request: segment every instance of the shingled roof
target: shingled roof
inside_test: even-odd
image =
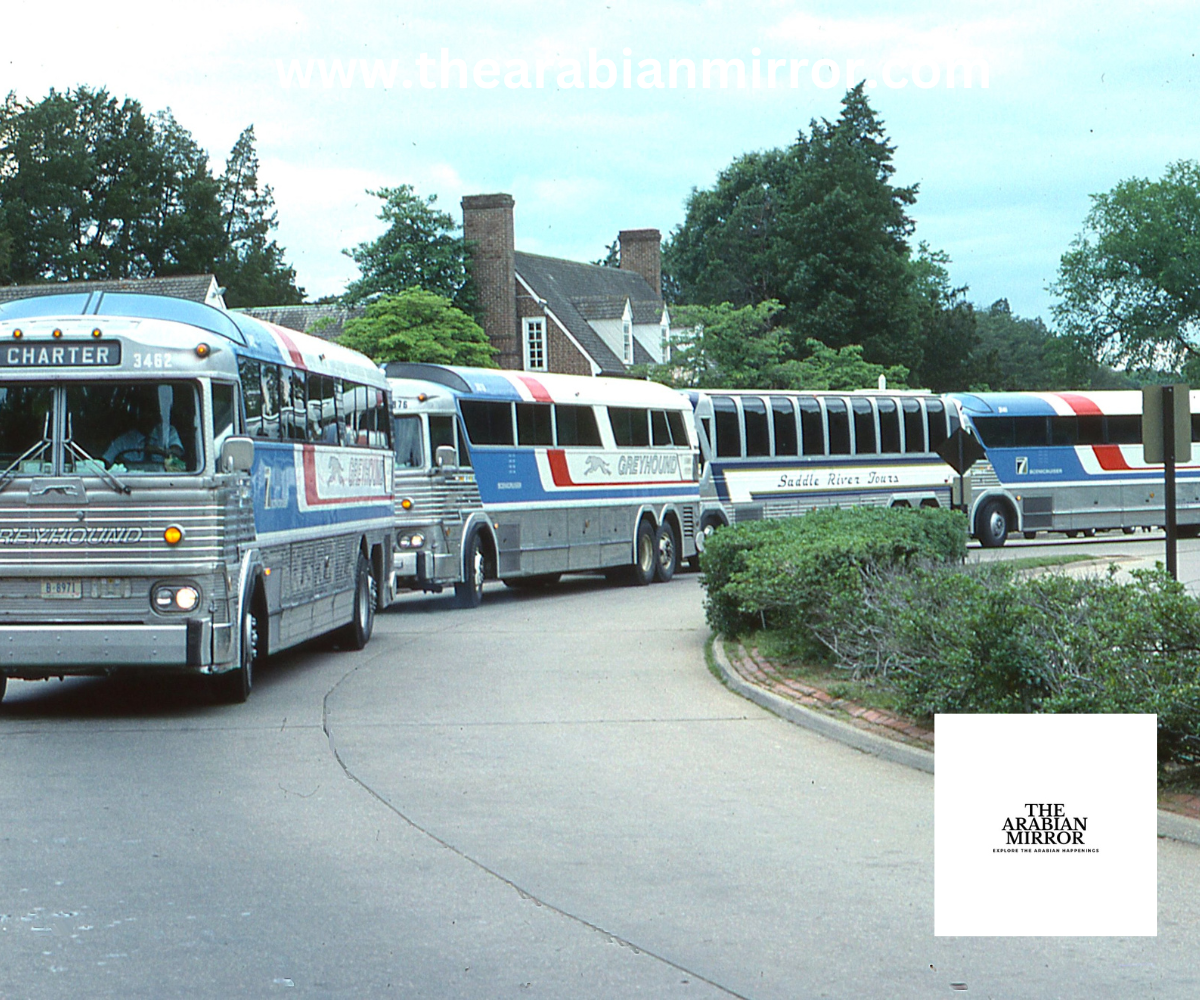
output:
[[[237,310],[256,318],[283,327],[334,341],[341,335],[347,320],[363,316],[366,310],[359,307],[350,309],[336,304],[302,304],[297,305],[266,307],[253,307]]]
[[[642,275],[628,270],[570,261],[517,251],[514,255],[515,271],[538,296],[546,301],[547,307],[564,325],[605,374],[624,373],[627,367],[590,325],[588,320],[621,319],[626,301],[630,302],[634,324],[659,324],[662,314],[662,305]],[[635,363],[647,363],[651,358],[635,339]]]
[[[54,282],[25,285],[0,286],[0,302],[50,295],[78,292],[109,291],[155,295],[179,298],[224,308],[223,290],[217,283],[214,275],[208,274],[129,279],[107,279],[80,281]]]

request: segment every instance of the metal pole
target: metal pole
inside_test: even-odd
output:
[[[1166,541],[1166,569],[1173,579],[1177,579],[1177,537],[1175,463],[1175,417],[1174,386],[1168,385],[1163,387],[1162,404],[1164,476],[1164,494]]]

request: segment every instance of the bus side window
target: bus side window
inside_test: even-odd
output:
[[[741,457],[742,453],[739,422],[736,405],[732,397],[714,396],[712,400],[716,433],[716,457]]]
[[[922,418],[920,402],[916,399],[906,397],[902,402],[905,444],[905,453],[918,453],[926,451],[925,432],[925,426]]]
[[[928,446],[930,451],[934,451],[948,438],[944,405],[940,399],[927,399],[926,404],[928,431]]]
[[[280,372],[277,366],[264,363],[261,367],[261,387],[262,409],[259,436],[265,439],[278,441],[281,436],[280,401]]]
[[[874,412],[870,401],[865,399],[852,399],[851,405],[854,416],[855,438],[855,453],[860,454],[875,454],[877,450]]]
[[[669,410],[665,413],[671,435],[672,444],[676,447],[692,447],[687,434],[683,415],[680,411]]]
[[[650,442],[648,412],[644,409],[609,406],[608,412],[615,442],[618,447],[648,447]]]
[[[1015,441],[1015,447],[1044,447],[1050,443],[1049,430],[1049,418],[1045,416],[1021,417],[1023,416],[1014,417]]]
[[[812,397],[800,397],[797,401],[799,406],[802,434],[802,455],[826,455],[825,434],[821,411],[818,401]]]
[[[306,437],[309,442],[316,443],[339,444],[334,385],[334,380],[328,376],[309,373],[308,378],[308,391],[307,410],[308,416]]]
[[[508,403],[463,399],[460,403],[462,417],[471,443],[475,445],[513,445],[514,439],[512,405]]]
[[[260,361],[247,358],[240,358],[238,364],[239,376],[243,389],[243,398],[247,433],[256,438],[262,436],[263,396]],[[214,430],[217,425],[214,418]]]
[[[796,419],[790,397],[770,397],[774,437],[774,455],[779,456],[798,456],[798,439]]]
[[[517,439],[519,445],[553,445],[553,424],[550,404],[540,403],[523,403],[516,403]]]
[[[745,430],[746,456],[770,456],[770,444],[766,406],[761,398],[753,397],[743,397],[742,402]]]
[[[281,411],[283,438],[287,440],[302,441],[306,439],[307,433],[306,383],[305,373],[291,368],[283,367],[280,371],[281,393]]]
[[[461,419],[456,421],[458,441],[458,457],[460,467],[468,468],[472,467],[472,463],[469,442]]]
[[[555,404],[555,420],[558,446],[577,446],[600,447],[602,443],[593,408],[589,406]]]
[[[236,401],[236,387],[230,383],[213,382],[211,387],[214,448],[218,456],[223,441],[228,437],[237,433],[238,427]]]
[[[651,422],[652,444],[656,447],[669,447],[672,443],[671,435],[665,411],[657,410],[651,410]]]
[[[1141,419],[1140,415],[1123,415],[1115,416],[1111,415],[1106,417],[1106,435],[1107,443],[1114,444],[1142,444]]]
[[[877,402],[880,430],[880,449],[882,453],[889,454],[901,453],[899,417],[895,400],[880,397]]]
[[[826,410],[828,419],[829,437],[829,454],[851,454],[851,443],[848,411],[845,400],[829,398],[826,402]]]

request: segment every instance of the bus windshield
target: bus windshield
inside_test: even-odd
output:
[[[47,467],[51,461],[50,446],[50,421],[53,408],[53,389],[47,386],[0,384],[0,472],[19,462],[15,472],[40,474],[49,471]]]
[[[98,464],[107,470],[131,474],[199,471],[201,459],[196,385],[180,381],[162,382],[138,380],[125,382],[77,383],[66,385],[66,425],[64,439],[76,445],[64,455],[64,473],[88,474]]]
[[[422,430],[420,418],[415,416],[395,418],[393,425],[393,435],[396,467],[404,468],[419,468],[423,465]]]

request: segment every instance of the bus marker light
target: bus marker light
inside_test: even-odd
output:
[[[272,571],[270,567],[266,567],[265,569],[264,567],[264,575],[267,576],[271,575]]]
[[[207,357],[210,353],[211,349],[207,343],[201,342],[196,345],[195,350],[196,355],[201,358]]]
[[[413,506],[413,502],[411,498],[405,498],[401,500],[400,506],[405,510],[411,510]]]
[[[102,331],[98,328],[94,328],[90,334],[95,338],[100,338],[102,335]]]
[[[62,330],[56,327],[52,332],[52,336],[56,338],[61,338],[62,334]]]
[[[12,334],[14,338],[19,339],[23,336],[23,332],[19,329],[14,329]]]
[[[163,537],[167,544],[172,545],[178,544],[184,536],[182,528],[177,525],[171,525],[164,530]]]

